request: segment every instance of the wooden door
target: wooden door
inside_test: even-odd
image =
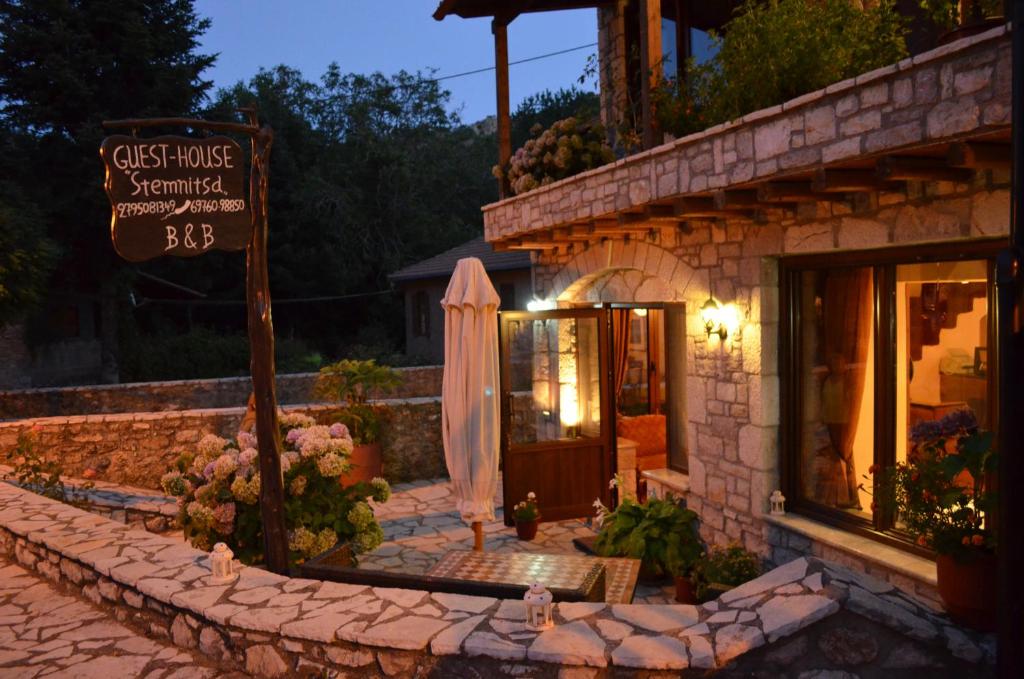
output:
[[[512,506],[534,491],[544,521],[593,516],[593,501],[599,497],[607,506],[611,500],[609,482],[615,472],[612,413],[609,388],[607,316],[604,309],[589,308],[528,312],[509,311],[500,313],[501,351],[503,497],[506,524],[512,524]]]

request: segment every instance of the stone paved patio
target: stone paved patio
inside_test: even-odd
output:
[[[193,679],[244,677],[241,673],[226,674],[206,664],[202,656],[181,649],[169,642],[150,639],[113,620],[110,610],[103,610],[76,597],[61,593],[56,586],[0,555],[0,679],[43,677],[89,679],[110,679],[118,677]]]
[[[383,505],[374,505],[374,510],[385,534],[385,542],[375,551],[360,557],[359,567],[414,574],[424,574],[447,552],[453,550],[472,550],[473,534],[456,512],[448,480],[440,478],[395,485],[391,499]],[[596,536],[587,520],[577,519],[540,524],[536,538],[530,542],[517,539],[515,529],[504,525],[500,481],[496,498],[496,521],[484,524],[485,550],[498,553],[527,552],[553,554],[582,554],[572,543],[573,538]],[[663,588],[638,585],[633,603],[674,603],[674,590],[671,586]]]

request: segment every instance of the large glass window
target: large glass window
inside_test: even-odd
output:
[[[839,522],[898,535],[898,526],[873,508],[871,465],[886,466],[906,459],[914,425],[960,410],[970,410],[984,429],[994,427],[990,371],[989,311],[994,244],[971,244],[954,250],[937,246],[925,257],[925,247],[901,251],[783,259],[783,296],[789,321],[783,324],[783,446],[787,453],[784,484],[796,510]]]

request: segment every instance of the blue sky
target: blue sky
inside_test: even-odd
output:
[[[308,79],[318,79],[330,62],[337,61],[344,72],[382,72],[387,74],[436,68],[438,77],[493,65],[493,42],[489,20],[449,17],[440,23],[431,18],[438,0],[295,0],[291,2],[265,0],[196,0],[196,12],[214,22],[202,41],[202,52],[220,52],[216,65],[205,74],[219,87],[250,78],[260,66],[269,67],[282,63],[301,70]],[[597,41],[596,14],[594,9],[530,14],[518,17],[509,27],[509,53],[511,62]],[[510,83],[512,110],[525,97],[547,88],[555,89],[576,84],[589,55],[597,51],[593,47],[510,68]],[[443,81],[445,88],[451,91],[451,105],[469,123],[495,113],[494,71],[487,72]]]

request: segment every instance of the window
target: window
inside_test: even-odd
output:
[[[872,507],[871,465],[888,466],[907,458],[914,426],[958,410],[971,410],[983,428],[994,429],[994,394],[988,371],[993,259],[1000,243],[968,243],[955,246],[922,246],[869,253],[843,253],[782,259],[781,276],[784,322],[781,340],[783,425],[782,431],[784,491],[796,511],[899,540],[899,526]]]
[[[429,296],[426,291],[418,291],[413,295],[412,314],[412,321],[413,335],[417,337],[430,337],[430,315]]]

